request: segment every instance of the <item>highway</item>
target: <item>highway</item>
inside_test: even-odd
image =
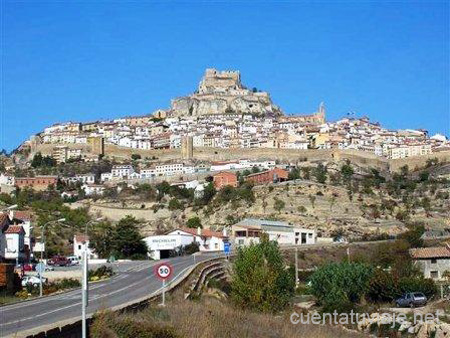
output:
[[[184,256],[158,261],[135,261],[116,265],[116,274],[110,280],[89,284],[89,303],[86,314],[90,316],[99,310],[117,307],[141,299],[161,290],[162,283],[153,275],[153,266],[161,262],[169,262],[175,269],[170,281],[174,281],[180,278],[194,265],[194,256]],[[64,321],[68,323],[81,319],[81,290],[77,289],[64,293],[0,307],[0,336],[5,337],[9,336],[22,337],[32,332],[37,333],[39,328],[52,328],[55,323]],[[197,255],[195,259],[197,263],[216,256],[209,254]]]

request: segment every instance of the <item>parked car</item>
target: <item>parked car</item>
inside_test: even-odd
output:
[[[73,265],[79,265],[80,263],[80,262],[77,256],[71,256],[67,257],[67,258],[70,263],[68,264]]]
[[[40,280],[39,277],[35,276],[24,276],[22,279],[21,283],[23,287],[24,287],[29,284],[30,284],[36,287],[37,286],[40,284]],[[42,278],[42,282],[45,283],[47,282],[47,278],[43,277]]]
[[[28,263],[23,265],[23,269],[25,272],[34,271],[35,271],[36,264],[34,263]]]
[[[399,307],[409,307],[422,306],[426,305],[427,301],[427,297],[422,293],[416,292],[412,293],[407,293],[405,294],[401,297],[396,300],[396,306]]]
[[[62,256],[55,256],[50,259],[49,259],[47,263],[48,265],[61,266],[66,266],[70,265],[70,263],[68,259],[66,257]]]

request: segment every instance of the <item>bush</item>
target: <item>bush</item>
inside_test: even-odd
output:
[[[200,218],[196,216],[189,218],[187,222],[187,227],[190,228],[203,228]]]
[[[89,270],[88,275],[88,277],[89,281],[93,281],[100,280],[112,277],[114,274],[113,268],[105,266],[101,266],[95,270]]]
[[[199,251],[199,243],[194,241],[194,242],[191,243],[185,246],[184,247],[184,253],[190,255]]]
[[[269,241],[267,236],[262,236],[260,243],[239,249],[236,259],[233,265],[233,274],[231,286],[233,301],[240,307],[266,312],[275,312],[284,309],[288,304],[291,297],[294,293],[295,284],[294,277],[290,272],[285,269],[283,258],[275,241]]]
[[[373,267],[360,263],[352,263],[345,262],[341,263],[333,263],[325,265],[316,270],[310,279],[311,283],[311,291],[317,298],[319,302],[323,307],[324,311],[331,312],[335,310],[339,312],[345,312],[352,308],[360,299],[365,293],[368,288],[370,280],[373,274]]]

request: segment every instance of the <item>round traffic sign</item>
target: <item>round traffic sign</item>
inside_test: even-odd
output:
[[[40,274],[42,274],[45,270],[45,264],[41,263],[38,263],[35,268],[36,271]]]
[[[160,279],[163,280],[167,279],[172,275],[173,271],[173,269],[171,265],[167,263],[162,263],[155,266],[154,271],[155,275]]]

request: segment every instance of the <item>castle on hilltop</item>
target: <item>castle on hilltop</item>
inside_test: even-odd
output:
[[[193,95],[177,98],[172,100],[169,112],[169,116],[195,116],[217,114],[236,113],[243,114],[247,113],[262,116],[278,116],[282,115],[280,108],[272,103],[270,96],[267,92],[263,92],[255,90],[250,90],[241,84],[240,71],[219,71],[215,69],[207,69],[199,84],[197,91]]]

